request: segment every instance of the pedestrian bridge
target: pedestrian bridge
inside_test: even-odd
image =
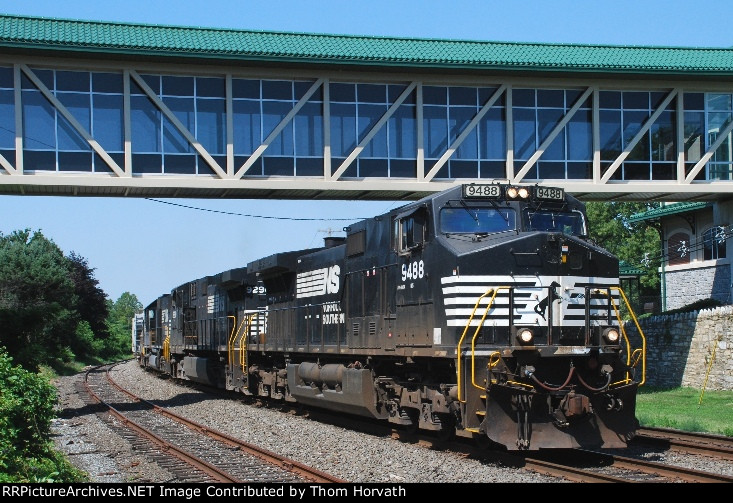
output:
[[[560,186],[583,200],[674,201],[718,201],[733,191],[733,49],[717,49],[509,43],[303,34],[99,22],[0,15],[0,194],[109,196],[116,197],[410,200],[461,183],[494,180]]]

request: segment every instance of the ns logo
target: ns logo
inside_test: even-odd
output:
[[[325,285],[326,293],[332,294],[334,293],[338,293],[340,286],[340,265],[334,265],[330,267],[325,269]]]

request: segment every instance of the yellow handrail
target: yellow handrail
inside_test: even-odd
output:
[[[509,289],[510,287],[501,286],[496,288],[489,302],[472,338],[471,345],[471,381],[473,386],[478,389],[483,390],[487,387],[478,386],[475,382],[475,341],[479,334],[480,330],[497,294],[499,290],[504,288]],[[495,352],[490,355],[489,361],[496,354],[501,354],[497,352]],[[509,319],[511,319],[510,315]]]
[[[227,346],[228,360],[228,364],[231,370],[234,361],[233,348],[233,342],[236,337],[235,335],[236,321],[236,317],[230,315],[226,318],[232,318],[234,322],[232,328],[228,341]],[[238,330],[237,328],[236,334],[240,330],[243,323],[244,323],[244,318],[240,326]]]
[[[170,335],[167,335],[163,342],[163,346],[162,348],[163,352],[163,356],[168,363],[170,363]]]
[[[240,350],[240,366],[244,375],[246,368],[246,337],[249,332],[251,328],[253,318],[259,313],[254,313],[246,318],[247,323],[245,328],[240,336],[239,342]]]
[[[503,288],[511,288],[507,286],[499,286],[501,287],[490,288],[478,298],[464,330],[457,345],[457,398],[459,402],[466,403],[461,397],[461,347],[469,328],[472,320],[479,306],[482,299],[493,293],[492,299],[490,301],[480,323],[478,324],[477,333],[480,328],[496,295],[497,290]]]
[[[612,286],[607,289],[603,288],[594,289],[598,292],[606,291],[609,295],[611,305],[615,311],[621,332],[626,342],[627,350],[627,366],[631,366],[631,362],[632,354],[629,340],[618,308],[610,295],[610,290],[618,290],[639,332],[642,343],[641,353],[642,369],[642,378],[638,385],[641,386],[645,383],[646,377],[646,339],[638,321],[625,293],[620,286]],[[626,381],[628,382],[630,378],[627,371],[627,377]]]

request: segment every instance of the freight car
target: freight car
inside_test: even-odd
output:
[[[344,228],[345,237],[328,237],[320,248],[281,252],[251,262],[241,268],[185,283],[148,305],[133,337],[140,364],[175,376],[255,396],[381,419],[409,429],[431,430],[441,437],[472,436],[509,450],[580,447],[624,448],[638,427],[635,411],[636,392],[645,379],[645,342],[629,339],[621,322],[623,310],[636,320],[620,287],[618,259],[590,240],[584,204],[558,187],[471,183],[457,186]]]

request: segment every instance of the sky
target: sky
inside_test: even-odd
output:
[[[34,0],[25,2],[0,0],[0,13],[18,15],[185,26],[331,34],[529,42],[706,47],[733,47],[733,0],[457,0],[371,0],[365,3],[352,0],[210,0],[144,1]],[[0,195],[0,233],[5,235],[25,228],[41,232],[66,254],[73,252],[87,259],[102,290],[114,301],[125,292],[134,293],[144,306],[187,281],[221,272],[278,252],[321,246],[326,235],[344,236],[342,230],[349,222],[380,214],[404,204],[399,202],[167,199],[162,202],[139,198],[15,196]],[[286,220],[291,217],[314,220]]]

